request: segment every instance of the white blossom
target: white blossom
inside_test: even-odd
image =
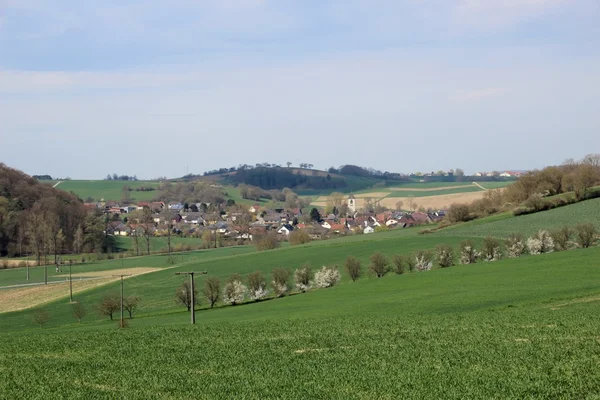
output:
[[[499,246],[495,246],[488,251],[484,259],[484,261],[491,262],[496,261],[500,259],[502,255]]]
[[[324,288],[331,287],[339,283],[341,277],[340,273],[338,269],[334,267],[329,267],[323,266],[320,270],[315,273],[314,281],[316,287],[320,288]]]
[[[253,300],[258,300],[264,298],[268,296],[269,292],[264,286],[260,286],[258,289],[250,292],[250,298]]]
[[[464,246],[461,250],[460,263],[463,264],[471,264],[476,263],[477,259],[479,259],[481,255],[481,253],[477,251],[474,247],[470,246],[466,245],[468,246]]]
[[[227,283],[224,288],[223,299],[223,303],[234,305],[243,301],[245,297],[247,291],[247,287],[238,280],[236,280]]]
[[[554,248],[554,242],[552,238],[547,231],[541,230],[533,236],[527,239],[527,246],[528,250],[531,255],[536,255],[544,253],[548,253],[553,252]]]
[[[289,289],[287,284],[276,283],[278,282],[272,280],[271,285],[273,288],[274,293],[279,297],[284,295],[284,294],[288,292]]]
[[[422,256],[416,256],[415,259],[415,268],[419,271],[427,271],[432,269],[432,262],[428,257]]]

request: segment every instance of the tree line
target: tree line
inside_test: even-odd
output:
[[[39,263],[48,262],[50,256],[56,264],[61,254],[80,251],[84,249],[91,252],[109,251],[110,240],[104,233],[104,216],[98,213],[87,213],[82,201],[74,194],[65,192],[40,183],[35,179],[19,171],[0,163],[0,256],[22,256],[26,254],[33,254]]]

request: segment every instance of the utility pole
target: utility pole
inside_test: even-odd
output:
[[[44,278],[45,284],[46,286],[48,282],[47,267],[47,260],[44,260]]]
[[[113,275],[113,277],[120,277],[121,281],[121,297],[120,308],[121,314],[120,323],[120,327],[123,328],[124,326],[124,313],[123,298],[124,300],[123,292],[124,294],[123,287],[123,278],[126,276],[131,276],[131,274],[124,274],[120,275]]]
[[[70,303],[73,303],[73,299],[72,282],[72,265],[73,261],[71,258],[69,261],[69,278],[70,296]]]
[[[191,314],[191,324],[195,324],[195,309],[194,286],[194,275],[197,274],[203,274],[201,275],[207,274],[207,271],[194,271],[192,272],[176,272],[175,275],[189,275],[190,277],[190,292]]]

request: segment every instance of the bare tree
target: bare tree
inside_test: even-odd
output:
[[[576,225],[577,241],[578,245],[583,248],[587,248],[594,244],[596,237],[597,231],[595,226],[590,223]]]
[[[187,311],[191,311],[191,291],[189,282],[184,282],[176,291],[176,303],[187,307]],[[196,287],[194,287],[194,294],[195,304],[198,304],[198,292]]]
[[[346,259],[345,264],[345,266],[348,273],[352,281],[356,281],[360,276],[362,271],[361,264],[359,260],[352,256],[350,256]]]
[[[43,309],[39,309],[34,312],[33,316],[33,320],[35,323],[40,325],[40,328],[44,328],[42,327],[51,319],[51,315],[50,314],[47,310]]]
[[[396,202],[396,209],[397,211],[401,211],[404,205],[404,202],[401,200],[400,200]]]
[[[123,305],[124,309],[128,312],[130,319],[133,318],[133,313],[137,310],[140,300],[140,298],[136,296],[128,296],[123,299]]]
[[[83,230],[81,225],[79,225],[76,230],[73,239],[73,251],[78,254],[82,252],[83,247],[84,243],[84,235]]]
[[[217,277],[208,277],[205,281],[202,290],[204,296],[210,304],[210,306],[212,309],[217,302],[221,294],[221,290],[220,281]]]
[[[116,294],[106,294],[103,298],[98,307],[98,310],[100,314],[105,316],[109,316],[112,321],[113,319],[113,315],[116,311],[120,309],[120,296]]]
[[[87,311],[83,304],[79,302],[73,303],[72,310],[74,317],[78,320],[79,324],[83,318],[87,315]]]
[[[369,269],[379,278],[383,277],[389,270],[389,260],[381,253],[378,252],[371,255],[370,259],[371,263]]]

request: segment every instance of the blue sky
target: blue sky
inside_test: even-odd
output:
[[[300,0],[212,0],[134,1],[0,0],[0,161],[29,173],[86,179],[103,178],[107,173],[134,174],[144,178],[171,177],[245,163],[311,163],[320,168],[350,163],[399,172],[462,168],[468,171],[536,168],[600,150],[600,3],[596,0]]]

